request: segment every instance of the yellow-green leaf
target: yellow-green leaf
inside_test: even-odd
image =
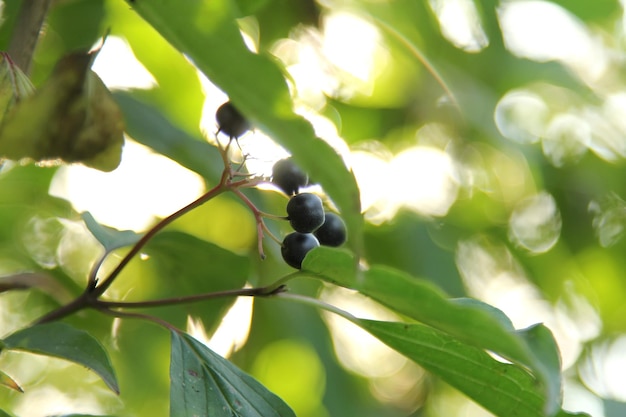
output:
[[[23,390],[15,380],[5,373],[1,371],[0,372],[0,385],[3,385],[9,388],[19,392],[24,392]]]

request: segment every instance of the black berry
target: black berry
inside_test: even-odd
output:
[[[228,101],[221,105],[216,112],[216,118],[219,128],[219,132],[222,132],[232,138],[238,138],[250,129],[250,124],[240,112]]]
[[[272,182],[284,192],[288,195],[298,194],[300,188],[306,186],[308,183],[308,175],[304,172],[293,162],[292,158],[288,158],[277,161],[272,168]]]
[[[316,237],[321,245],[337,247],[341,245],[346,241],[347,233],[346,227],[344,222],[339,215],[331,212],[325,212],[325,222],[313,233]]]
[[[284,260],[287,264],[297,269],[301,269],[302,262],[308,252],[314,248],[319,246],[319,242],[313,234],[293,232],[285,237],[281,246],[281,253]]]
[[[312,233],[324,223],[324,211],[322,201],[317,195],[309,193],[303,193],[292,196],[288,203],[286,210],[288,215],[288,219],[292,227],[296,232],[305,233]]]

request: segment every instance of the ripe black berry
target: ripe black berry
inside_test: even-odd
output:
[[[303,233],[293,232],[285,237],[281,246],[281,253],[284,260],[287,264],[297,269],[301,269],[302,262],[307,253],[314,248],[319,246],[319,243],[315,236],[309,233]]]
[[[298,194],[299,188],[307,185],[308,181],[308,175],[304,172],[293,162],[292,158],[288,158],[277,161],[272,168],[272,182],[288,195]]]
[[[219,132],[223,132],[231,138],[238,138],[250,129],[250,124],[240,112],[232,105],[230,101],[227,101],[218,108],[216,112],[216,118],[219,128]]]
[[[288,219],[292,227],[296,232],[305,233],[312,233],[324,223],[324,211],[322,201],[317,195],[309,193],[303,193],[293,196],[288,202],[286,210],[288,215]]]
[[[313,233],[316,237],[321,245],[337,247],[341,245],[346,241],[347,233],[346,227],[344,222],[339,215],[331,212],[325,212],[325,222]]]

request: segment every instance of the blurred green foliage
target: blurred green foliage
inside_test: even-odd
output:
[[[248,340],[229,354],[230,361],[284,400],[301,417],[490,415],[450,385],[502,416],[518,401],[520,415],[540,415],[545,408],[558,413],[586,411],[595,417],[617,417],[623,415],[626,381],[618,375],[626,341],[624,258],[626,125],[623,6],[616,0],[536,1],[384,1],[331,0],[288,2],[273,0],[168,1],[66,0],[53,2],[34,57],[31,79],[40,86],[63,54],[97,44],[105,33],[124,39],[157,85],[113,93],[123,113],[129,138],[197,173],[208,189],[219,182],[223,163],[209,133],[200,129],[204,103],[215,103],[222,89],[258,127],[246,140],[265,133],[288,150],[322,187],[348,221],[351,234],[346,251],[319,251],[305,261],[305,269],[327,282],[308,278],[289,281],[289,292],[320,299],[372,320],[351,319],[429,370],[390,356],[372,357],[360,368],[345,359],[374,349],[363,339],[359,348],[345,346],[338,334],[348,331],[306,304],[271,298],[255,298]],[[0,171],[0,336],[9,335],[81,293],[102,250],[71,203],[48,194],[58,167],[4,161]],[[145,416],[166,415],[170,402],[169,333],[144,321],[114,318],[87,309],[64,320],[88,332],[108,350],[122,395],[115,397],[95,375],[54,359],[3,351],[0,368],[25,390],[25,394],[0,388],[0,408],[19,416],[73,413]],[[256,245],[254,217],[238,199],[225,194],[177,220],[130,263],[106,295],[117,300],[136,301],[270,284],[293,271],[281,261],[279,246],[265,239],[266,260],[260,261]],[[585,32],[592,48],[572,47],[576,53],[539,59],[515,46],[502,24],[507,6],[555,4]],[[235,299],[223,298],[196,304],[141,309],[186,330],[195,319],[210,337]],[[445,4],[465,5],[459,16],[474,16],[474,51],[454,42],[441,11]],[[243,190],[260,210],[282,216],[286,199],[272,190]],[[6,51],[20,1],[3,2],[0,49]],[[10,276],[35,271],[41,287],[14,289]],[[422,170],[416,159],[425,148],[449,165]],[[366,295],[390,308],[381,312],[354,294],[341,292],[336,283]],[[479,384],[506,376],[508,397]],[[127,249],[116,247],[103,264],[103,274],[111,271]],[[331,130],[312,125],[296,113],[323,115]],[[195,350],[208,375],[223,364]],[[351,51],[365,50],[356,69],[340,59]],[[195,343],[179,338],[178,360],[184,362]],[[562,372],[555,371],[554,342],[546,328],[552,330],[561,353]],[[516,363],[503,366],[484,352],[490,349]],[[280,222],[267,221],[272,232],[282,237],[289,229]],[[538,49],[542,41],[532,43],[533,26],[517,35]],[[437,191],[427,205],[419,196],[432,183]],[[259,53],[248,51],[238,29],[242,27]],[[384,361],[399,363],[392,371],[376,373]],[[342,155],[355,171],[347,170],[333,149],[346,149]],[[366,273],[354,275],[356,253]],[[51,291],[42,282],[59,283],[64,291]],[[33,400],[38,397],[61,399],[44,405]],[[215,85],[204,87],[197,68]],[[472,297],[483,302],[451,300],[447,297]],[[514,332],[541,321],[545,326]],[[557,391],[562,382],[565,396],[563,405]],[[358,165],[357,154],[366,159],[365,169]],[[410,321],[408,326],[381,321]],[[552,36],[566,29],[554,25]]]

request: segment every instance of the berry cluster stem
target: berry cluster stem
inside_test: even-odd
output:
[[[249,198],[238,189],[235,188],[231,191],[244,202],[253,213],[255,219],[257,230],[257,243],[258,249],[261,259],[265,259],[265,255],[263,247],[263,239],[266,234],[280,245],[282,243],[268,228],[264,221],[264,217],[270,217],[280,219],[285,219],[281,217],[270,215],[259,210]]]
[[[116,278],[133,257],[137,255],[153,236],[175,220],[183,215],[213,198],[223,193],[229,189],[221,182],[216,186],[191,203],[163,219],[150,229],[131,249],[124,257],[113,271],[107,277],[104,281],[93,290],[93,293],[96,297],[102,295],[110,286]]]
[[[145,233],[131,248],[113,270],[99,283],[97,275],[108,253],[99,258],[90,273],[85,291],[69,303],[39,318],[35,323],[39,324],[58,320],[86,308],[92,308],[107,314],[119,317],[131,317],[148,319],[169,328],[173,327],[158,318],[141,314],[123,312],[116,309],[123,308],[143,308],[196,302],[221,297],[252,296],[270,296],[284,291],[283,279],[272,285],[266,287],[235,289],[231,290],[146,301],[130,302],[106,301],[99,299],[111,286],[116,279],[128,264],[144,247],[155,235],[178,218],[223,193],[230,191],[240,198],[254,214],[257,226],[258,238],[258,248],[261,258],[265,258],[262,242],[265,233],[273,239],[281,243],[269,230],[263,221],[263,217],[275,217],[261,211],[239,189],[256,186],[261,180],[257,178],[250,178],[234,170],[228,158],[228,153],[232,140],[224,147],[218,141],[218,147],[224,166],[223,172],[217,185],[192,202],[161,220]]]
[[[104,257],[100,258],[91,271],[87,287],[84,293],[68,304],[57,309],[40,318],[36,323],[43,323],[58,320],[88,306],[96,306],[99,302],[98,298],[108,289],[126,266],[156,234],[169,224],[179,217],[229,189],[222,181],[218,185],[207,192],[194,201],[158,222],[138,241],[122,259],[113,271],[98,286],[97,272],[104,261]]]

